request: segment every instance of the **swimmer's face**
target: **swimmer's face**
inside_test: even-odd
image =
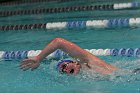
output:
[[[64,62],[64,63],[60,65],[60,71],[64,73],[70,74],[74,74],[75,75],[79,73],[81,66],[78,62]]]

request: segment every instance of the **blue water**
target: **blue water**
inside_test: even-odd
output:
[[[22,71],[19,67],[21,60],[17,60],[9,61],[0,60],[0,93],[140,93],[140,74],[131,73],[132,69],[140,68],[140,59],[137,57],[118,57],[104,56],[100,56],[100,58],[106,61],[106,62],[122,69],[122,70],[112,74],[108,76],[102,76],[94,73],[90,73],[85,71],[81,71],[79,75],[75,76],[70,76],[58,73],[56,69],[57,60],[53,60],[43,61],[39,68],[34,71]],[[29,50],[39,50],[44,48],[49,42],[55,38],[60,37],[68,40],[76,44],[85,49],[93,49],[93,48],[97,49],[102,48],[102,49],[111,48],[140,48],[140,28],[122,28],[100,29],[92,29],[86,28],[88,29],[75,29],[67,30],[69,29],[57,30],[39,30],[5,31],[0,31],[0,51]],[[82,20],[98,19],[103,20],[101,19],[120,18],[134,18],[140,16],[140,9],[132,9],[101,11],[100,10],[94,11],[75,12],[51,14],[23,15],[18,15],[7,17],[0,17],[0,25],[9,25],[41,23],[44,23],[56,21]],[[29,5],[31,4],[24,4],[12,6],[0,6],[0,11],[9,10],[17,10],[24,9],[52,7],[57,7],[78,5],[91,5],[121,3],[125,2],[140,1],[138,0],[86,0],[74,0],[71,2],[57,3],[53,2],[47,3],[40,3]]]
[[[59,73],[56,71],[56,67],[57,61],[55,60],[43,61],[39,68],[34,71],[23,71],[18,67],[21,61],[22,60],[5,61],[1,60],[0,63],[0,93],[56,93],[117,93],[121,92],[128,93],[140,93],[140,74],[138,74],[130,73],[129,71],[140,67],[140,59],[136,57],[118,57],[104,56],[100,57],[100,58],[113,65],[123,69],[125,71],[119,71],[111,75],[107,76],[101,76],[97,74],[93,73],[89,73],[84,71],[81,71],[79,75],[75,76],[68,76],[63,74],[63,75]],[[140,36],[139,38],[140,31],[139,33],[140,28],[118,28],[116,29],[81,29],[65,30],[67,29],[60,31],[61,30],[49,31],[44,30],[26,31],[12,31],[0,32],[0,50],[36,50],[44,48],[49,42],[55,38],[60,37],[68,40],[78,45],[83,48],[90,49],[97,48],[95,49],[104,48],[102,49],[109,48],[136,48],[140,47]]]

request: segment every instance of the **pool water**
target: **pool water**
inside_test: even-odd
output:
[[[116,72],[111,75],[106,76],[102,76],[96,73],[89,73],[85,71],[81,71],[77,76],[69,76],[64,74],[60,74],[56,69],[56,67],[58,60],[51,60],[43,61],[39,68],[33,71],[27,70],[29,71],[22,71],[19,67],[21,60],[16,60],[8,61],[0,60],[0,93],[120,93],[124,92],[125,93],[140,93],[140,74],[131,73],[131,71],[137,68],[140,68],[140,61],[139,57],[120,57],[102,56],[98,56],[104,60],[108,63],[122,69],[122,70]],[[45,30],[41,29],[33,30],[27,30],[13,31],[15,30],[7,31],[0,31],[0,51],[7,51],[28,50],[38,50],[42,49],[53,39],[58,37],[63,38],[72,42],[78,45],[82,48],[87,49],[103,49],[110,48],[108,49],[117,48],[140,48],[140,28],[121,28],[94,29],[87,28],[83,29],[79,29]],[[41,23],[54,22],[64,21],[79,20],[89,20],[93,19],[94,20],[98,19],[100,20],[113,18],[135,18],[140,16],[140,9],[125,9],[121,10],[100,11],[98,10],[96,11],[72,12],[66,13],[48,14],[26,15],[22,15],[24,16],[19,15],[4,17],[0,17],[0,25],[6,25],[29,24]],[[36,8],[42,8],[46,7],[49,8],[53,6],[61,7],[61,6],[86,5],[96,5],[104,3],[105,4],[127,2],[140,1],[138,0],[124,0],[126,1],[120,0],[88,0],[88,2],[84,0],[73,0],[72,2],[58,3],[53,2],[47,3],[35,3],[31,5],[27,4],[11,6],[1,6],[0,11],[8,10],[12,10]]]
[[[58,73],[57,69],[56,71],[57,60],[53,60],[43,61],[39,68],[33,71],[27,70],[29,71],[22,71],[19,67],[21,60],[6,61],[2,60],[0,62],[0,93],[32,93],[30,92],[39,93],[75,93],[116,93],[120,92],[135,93],[140,93],[140,74],[136,74],[127,72],[119,71],[111,75],[107,76],[101,76],[97,74],[85,72],[86,71],[81,71],[79,75],[75,76],[70,76],[63,74]],[[49,42],[55,38],[60,37],[68,40],[78,45],[83,48],[89,49],[93,49],[93,48],[97,49],[102,48],[102,49],[109,48],[139,48],[140,46],[139,28],[121,28],[117,29],[79,29],[56,31],[47,31],[43,30],[29,31],[14,31],[0,32],[0,49],[3,50],[34,50],[43,49]],[[137,57],[118,57],[104,56],[100,56],[100,58],[113,65],[123,69],[132,70],[140,67],[140,59]]]

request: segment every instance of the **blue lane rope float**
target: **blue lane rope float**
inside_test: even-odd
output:
[[[95,20],[81,21],[77,21],[61,22],[56,22],[48,23],[32,24],[26,24],[22,25],[24,24],[12,25],[6,25],[0,26],[0,30],[5,30],[3,31],[8,30],[27,30],[42,29],[48,29],[46,30],[53,29],[68,29],[81,28],[79,29],[88,28],[112,28],[116,27],[114,28],[119,27],[140,27],[140,18],[115,18],[116,19]]]
[[[85,28],[86,26],[86,22],[84,21],[73,21],[71,22],[67,22],[67,26],[65,27],[70,28]]]
[[[140,7],[140,2],[133,2],[132,5],[132,7],[136,8],[134,7]]]
[[[19,59],[23,59],[27,58],[28,51],[5,51],[3,55],[2,54],[0,58],[6,59],[6,60]]]
[[[108,27],[123,27],[121,26],[125,27],[129,26],[129,19],[125,18],[126,19],[119,18],[121,19],[110,19],[108,23]]]
[[[132,48],[128,48],[127,50],[126,48],[126,54],[124,55],[127,55],[129,57],[134,55],[134,50]]]
[[[140,48],[134,48],[136,49],[130,48],[121,48],[119,49],[115,48],[113,49],[89,49],[91,50],[85,49],[85,50],[93,54],[93,55],[100,56],[119,56],[134,57],[140,57]],[[31,50],[29,51],[0,51],[0,59],[6,60],[21,59],[30,58],[38,55],[41,51],[42,50]],[[49,55],[49,56],[46,57],[46,59],[60,58],[64,57],[68,57],[70,56],[66,53],[58,49],[59,50],[57,50]]]
[[[126,3],[110,4],[95,5],[91,5],[77,6],[64,7],[46,8],[40,8],[34,9],[22,10],[6,11],[0,11],[0,16],[5,16],[20,15],[25,15],[29,14],[27,15],[34,14],[38,14],[51,13],[55,13],[70,12],[85,11],[101,10],[113,10],[124,9],[139,8],[140,8],[140,2],[129,2],[131,3]]]
[[[119,49],[118,55],[123,56],[127,55],[126,54],[126,49],[124,48],[120,48],[122,49]]]

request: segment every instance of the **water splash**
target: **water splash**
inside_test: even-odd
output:
[[[121,68],[121,69],[115,72],[110,75],[106,75],[106,76],[99,74],[93,71],[92,72],[90,71],[91,72],[87,71],[81,71],[79,75],[75,76],[70,75],[70,76],[58,73],[58,70],[57,72],[55,66],[57,63],[57,61],[55,61],[51,62],[50,66],[49,67],[51,68],[49,68],[51,72],[49,73],[52,74],[53,74],[53,78],[54,80],[54,76],[56,80],[54,81],[58,80],[60,80],[58,81],[62,83],[62,82],[66,84],[66,83],[69,84],[77,81],[84,82],[82,81],[86,82],[97,81],[95,82],[100,81],[108,81],[117,83],[118,82],[127,82],[140,81],[140,73],[133,73],[133,70],[137,68],[140,68],[140,60],[136,60],[130,61],[131,60],[127,61],[129,60],[124,61],[124,60],[122,61],[117,61],[112,64],[113,65],[117,67]]]

